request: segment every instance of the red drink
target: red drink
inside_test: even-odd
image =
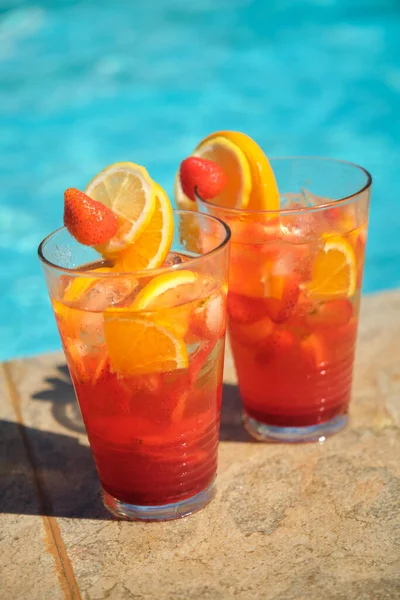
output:
[[[232,234],[228,303],[228,329],[244,411],[244,423],[249,432],[259,440],[304,441],[317,439],[340,430],[346,423],[350,399],[366,240],[369,199],[368,174],[353,165],[314,159],[301,158],[271,161],[281,192],[281,211],[262,211],[224,208],[197,199],[200,210],[219,217],[230,226]],[[304,190],[296,194],[282,191],[301,185],[302,176],[310,186],[313,162],[321,170],[315,179],[323,189],[329,188],[328,172],[333,171],[336,187],[346,189],[356,171],[357,185],[365,184],[365,190],[342,202],[315,196]]]
[[[176,242],[160,269],[121,273],[107,263],[91,263],[70,271],[61,267],[45,267],[50,294],[67,361],[100,480],[106,507],[117,515],[135,519],[157,520],[175,518],[197,511],[212,499],[216,472],[222,388],[228,265],[228,231],[220,221],[202,215],[180,211],[175,214],[176,228],[181,239]],[[60,248],[65,248],[82,264],[89,251],[73,240],[63,228],[45,240],[40,251],[60,258]]]
[[[207,339],[190,334],[192,348],[187,369],[127,377],[111,371],[106,350],[102,358],[88,354],[78,366],[76,360],[71,360],[69,347],[65,345],[74,384],[103,491],[122,502],[134,505],[164,505],[180,502],[195,495],[211,486],[216,475],[221,393],[224,317],[221,312],[221,336],[216,339]],[[215,297],[220,296],[223,300],[223,291],[214,291]],[[194,312],[200,302],[204,302],[204,298],[189,309]],[[63,325],[59,326],[63,337]]]
[[[230,326],[230,338],[240,385],[241,394],[247,416],[258,421],[279,427],[301,427],[319,424],[346,413],[350,399],[353,364],[357,329],[358,298],[342,308],[350,317],[344,317],[343,324],[336,327],[322,321],[323,316],[317,326],[313,327],[312,319],[301,313],[307,308],[299,304],[298,313],[286,322],[279,324],[270,324],[265,316],[265,323],[256,323],[252,325],[257,331],[252,341],[252,333],[247,331],[244,337],[234,318],[229,318]],[[242,295],[241,300],[251,309],[254,299]],[[262,327],[269,331],[262,337]],[[334,304],[326,306],[334,310]]]

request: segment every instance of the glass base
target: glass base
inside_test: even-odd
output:
[[[243,423],[245,428],[250,435],[258,441],[294,443],[304,442],[323,441],[327,438],[341,431],[347,426],[348,420],[348,414],[343,414],[335,417],[329,421],[310,426],[298,427],[283,427],[268,425],[260,422],[250,417],[245,413],[243,413]]]
[[[177,519],[187,516],[200,510],[206,506],[213,498],[215,494],[214,482],[206,489],[192,497],[178,502],[165,505],[135,505],[123,502],[112,496],[103,489],[102,494],[104,505],[114,516],[129,520],[152,521],[161,521]]]

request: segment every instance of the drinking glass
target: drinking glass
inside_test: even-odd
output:
[[[39,252],[63,347],[100,480],[105,506],[117,516],[133,519],[160,520],[177,518],[201,509],[212,499],[216,474],[223,371],[229,243],[230,232],[225,225],[214,217],[186,211],[174,211],[174,238],[170,254],[162,268],[132,273],[116,273],[92,248],[79,244],[64,227],[49,235],[40,245]],[[164,285],[168,289],[142,310],[135,300]],[[179,292],[171,288],[171,278],[179,284]]]
[[[243,406],[244,425],[251,435],[259,440],[292,442],[318,440],[341,430],[347,423],[351,389],[367,232],[371,177],[365,169],[347,162],[315,157],[270,159],[280,194],[280,211],[252,211],[222,208],[197,198],[198,209],[203,213],[217,217],[227,223],[232,231],[228,302],[228,329]]]

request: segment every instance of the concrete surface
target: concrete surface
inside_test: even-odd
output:
[[[364,298],[363,303],[350,427],[325,443],[292,446],[259,444],[251,442],[240,425],[240,411],[231,359],[227,357],[217,497],[204,511],[176,522],[145,524],[114,521],[104,510],[98,496],[98,482],[62,354],[58,353],[4,363],[0,369],[0,460],[0,600],[82,599],[87,600],[228,600],[394,600],[400,598],[400,291]]]

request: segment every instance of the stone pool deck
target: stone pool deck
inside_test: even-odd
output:
[[[400,598],[400,291],[366,297],[363,301],[350,427],[346,431],[323,443],[292,446],[252,443],[240,425],[240,411],[231,359],[227,358],[217,497],[204,511],[179,521],[157,524],[132,523],[113,520],[102,507],[98,494],[98,482],[62,355],[58,353],[4,363],[0,369],[0,460],[0,600],[56,600],[61,599],[112,600],[393,600]]]

